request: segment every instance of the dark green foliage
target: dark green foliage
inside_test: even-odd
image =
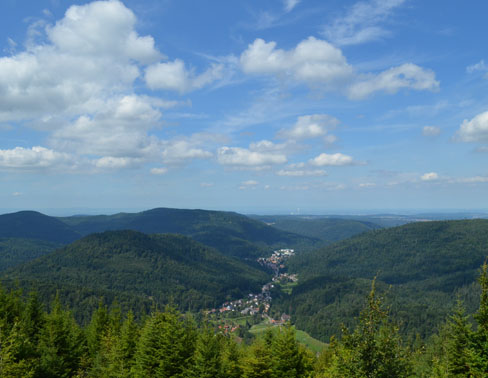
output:
[[[346,239],[352,236],[368,231],[381,228],[379,225],[371,222],[347,219],[311,217],[291,216],[256,216],[255,219],[259,219],[271,225],[275,228],[285,231],[319,239],[328,244]]]
[[[140,338],[138,342],[133,369],[134,377],[178,377],[182,378],[187,377],[187,371],[191,368],[197,334],[193,324],[181,318],[181,315],[172,309],[162,313],[155,313],[149,318],[141,332]]]
[[[162,233],[175,233],[190,236],[194,239],[206,245],[216,248],[226,255],[238,257],[242,259],[253,259],[268,253],[273,247],[292,247],[298,245],[312,246],[318,244],[319,240],[282,231],[237,213],[216,211],[159,208],[137,213],[122,213],[109,216],[80,216],[57,218],[82,235],[110,230],[134,230],[149,234]]]
[[[213,330],[207,324],[200,332],[197,341],[194,356],[193,366],[188,370],[188,377],[197,378],[227,378],[223,371],[222,363],[221,348],[222,341],[220,335],[216,335]]]
[[[346,328],[343,332],[342,342],[332,344],[329,359],[329,364],[325,364],[325,376],[340,377],[373,377],[384,378],[407,377],[411,374],[411,364],[406,351],[403,347],[397,328],[388,321],[388,313],[383,307],[380,299],[376,295],[374,282],[369,296],[367,306],[361,313],[358,325],[351,334]]]
[[[51,313],[46,316],[46,322],[40,333],[40,344],[39,342],[40,357],[39,366],[40,376],[51,377],[72,377],[78,370],[82,368],[82,359],[86,352],[86,345],[82,330],[78,326],[68,311],[62,309],[60,302],[56,299]]]
[[[60,244],[41,240],[20,238],[0,238],[0,272],[21,264],[30,261],[47,254],[62,246]]]
[[[103,296],[111,303],[117,296],[124,309],[131,308],[138,310],[153,301],[159,304],[165,304],[171,300],[183,310],[192,310],[215,307],[226,300],[241,298],[249,293],[258,291],[269,278],[267,274],[237,260],[224,256],[217,251],[198,243],[187,237],[175,235],[155,235],[149,236],[135,231],[113,231],[88,236],[63,249],[13,270],[8,273],[9,282],[18,282],[25,287],[36,287],[43,298],[48,299],[58,290],[62,299],[73,307],[79,319],[88,320],[91,312],[97,304],[99,297]]]
[[[298,327],[323,340],[339,332],[338,325],[342,322],[349,326],[354,326],[354,317],[358,314],[370,280],[378,274],[378,288],[383,290],[390,286],[391,315],[400,325],[402,335],[413,335],[418,332],[423,339],[434,333],[455,305],[455,296],[460,295],[465,302],[469,313],[477,307],[476,290],[474,286],[478,268],[486,258],[488,241],[488,220],[465,220],[410,223],[400,227],[371,231],[313,252],[298,255],[289,261],[289,270],[298,273],[300,280],[290,297],[283,295],[276,307],[291,314]]]
[[[71,242],[81,237],[81,235],[59,220],[55,218],[33,211],[22,211],[14,213],[0,215],[0,238],[16,238],[37,239],[55,243],[66,244]]]

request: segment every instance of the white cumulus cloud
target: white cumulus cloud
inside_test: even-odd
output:
[[[279,132],[279,135],[285,138],[298,139],[306,139],[326,136],[327,132],[334,129],[339,123],[337,119],[331,116],[324,114],[316,114],[310,115],[300,116],[292,128],[288,129],[284,129]],[[329,139],[334,136],[328,135]]]
[[[157,63],[148,67],[145,74],[145,80],[149,88],[154,90],[155,89],[172,90],[184,93],[199,89],[223,77],[223,72],[224,68],[222,64],[214,64],[204,72],[198,75],[195,74],[193,70],[188,70],[183,61],[177,59],[173,62]]]
[[[426,69],[411,63],[405,63],[400,66],[391,68],[376,75],[372,74],[359,79],[349,88],[349,96],[353,99],[363,99],[375,92],[382,91],[391,94],[393,94],[404,88],[408,88],[418,90],[427,90],[434,91],[439,88],[439,83],[435,78],[435,73],[431,70]]]
[[[40,146],[35,146],[31,148],[18,147],[11,149],[0,150],[0,168],[15,169],[38,169],[68,167],[73,164],[73,159],[71,155],[59,152]]]
[[[353,66],[348,63],[341,50],[328,42],[314,37],[310,37],[300,42],[295,48],[288,50],[278,49],[275,41],[267,42],[262,39],[256,39],[240,56],[241,69],[247,74],[262,75],[272,75],[282,80],[289,79],[299,82],[303,82],[314,88],[327,91],[338,91],[345,94],[352,99],[363,99],[376,92],[384,92],[392,95],[402,89],[426,90],[435,91],[439,88],[439,83],[435,78],[435,74],[432,70],[426,69],[412,63],[405,63],[378,73],[357,73]]]
[[[254,167],[273,165],[286,163],[288,161],[285,154],[274,152],[259,152],[239,147],[229,147],[225,146],[218,149],[217,156],[218,162],[223,165],[235,166]]]
[[[271,74],[306,82],[312,85],[319,84],[332,87],[337,85],[340,82],[349,79],[353,73],[353,69],[347,62],[340,49],[337,48],[325,41],[317,39],[312,36],[307,39],[302,41],[293,49],[288,51],[276,48],[276,42],[267,42],[262,39],[256,39],[241,55],[240,60],[243,71],[249,74]]]
[[[421,176],[421,180],[424,181],[434,181],[439,179],[439,175],[437,173],[433,172],[428,172],[430,173],[426,173]]]
[[[154,175],[162,175],[167,173],[168,171],[168,169],[164,167],[157,167],[150,169],[150,173]]]
[[[308,163],[315,166],[342,166],[351,165],[355,164],[355,163],[352,157],[341,153],[329,154],[323,153],[312,159]]]
[[[461,125],[457,133],[460,140],[466,142],[488,142],[488,111],[476,115],[473,119],[469,120],[465,119]]]

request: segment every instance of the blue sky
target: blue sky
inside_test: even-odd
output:
[[[71,209],[140,210],[159,206],[232,210],[248,213],[320,213],[385,210],[450,209],[488,209],[488,55],[484,38],[488,33],[485,17],[488,7],[484,1],[473,1],[461,8],[458,1],[381,0],[345,1],[282,0],[248,1],[128,0],[124,1],[4,0],[0,4],[0,209]]]

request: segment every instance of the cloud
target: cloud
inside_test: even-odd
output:
[[[179,141],[173,147],[149,132],[162,126],[162,110],[181,105],[188,105],[188,102],[166,100],[136,93],[141,85],[139,81],[153,69],[157,74],[159,65],[167,66],[173,69],[173,83],[161,84],[162,77],[158,75],[151,84],[156,88],[165,86],[184,92],[203,87],[219,77],[221,64],[215,64],[198,76],[179,59],[165,64],[159,62],[166,57],[156,49],[153,37],[139,35],[136,30],[137,18],[120,0],[96,1],[83,5],[69,7],[63,18],[50,25],[45,22],[37,22],[29,28],[29,40],[24,51],[0,58],[0,124],[22,125],[46,132],[47,147],[54,153],[67,154],[79,165],[100,169],[121,169],[138,165],[150,161],[181,161],[193,158],[211,157],[212,153]],[[35,152],[25,150],[20,150],[26,156]]]
[[[167,141],[163,143],[164,146],[162,154],[162,160],[166,163],[180,163],[186,160],[197,159],[206,159],[211,157],[214,155],[212,153],[203,149],[198,147],[199,142],[188,139],[175,139],[177,140]]]
[[[358,74],[352,66],[348,64],[341,50],[326,41],[311,37],[302,41],[294,48],[290,50],[277,49],[275,41],[267,42],[262,39],[256,39],[240,56],[241,68],[245,73],[255,75],[271,75],[281,80],[289,79],[307,84],[311,87],[326,91],[338,91],[353,99],[363,99],[376,92],[380,91],[393,94],[404,88],[408,88],[416,90],[425,90],[436,91],[439,86],[439,82],[435,80],[435,73],[412,63],[406,63],[389,69],[379,73]]]
[[[475,64],[471,65],[466,68],[467,73],[481,72],[479,71],[484,72],[488,71],[488,64],[487,66],[484,60],[481,60],[481,61]]]
[[[94,163],[95,167],[101,169],[108,169],[110,170],[115,169],[134,168],[142,162],[141,158],[117,157],[109,156],[107,157],[103,157],[95,160]]]
[[[441,130],[439,127],[435,126],[424,126],[422,130],[422,134],[423,136],[432,137],[440,135],[441,131]]]
[[[155,153],[158,148],[159,141],[154,137],[148,136],[147,131],[159,124],[161,117],[161,112],[153,106],[150,99],[140,96],[132,95],[108,100],[104,103],[99,104],[100,110],[91,116],[87,115],[80,116],[71,123],[67,123],[53,132],[49,140],[50,144],[60,150],[73,151],[79,154],[86,154],[119,157],[139,157],[148,156]]]
[[[321,137],[325,137],[328,131],[334,129],[340,122],[335,118],[325,114],[315,114],[311,115],[300,116],[293,127],[289,129],[284,129],[279,132],[278,135],[285,138],[296,139],[305,139]],[[329,137],[333,137],[331,134]]]
[[[360,183],[359,186],[361,188],[371,188],[377,186],[375,185],[377,184],[368,182],[366,183]]]
[[[164,167],[160,167],[156,168],[152,168],[150,171],[151,174],[154,175],[163,175],[167,173],[168,171],[168,169]]]
[[[71,6],[66,12],[64,18],[52,25],[43,26],[40,32],[43,39],[36,43],[31,43],[28,49],[15,55],[0,58],[0,89],[3,93],[0,105],[0,120],[23,120],[39,117],[52,112],[69,116],[92,111],[98,100],[116,93],[127,91],[140,74],[140,65],[155,62],[163,56],[155,49],[153,37],[147,36],[139,36],[135,30],[136,16],[119,1],[111,1],[97,1],[81,6]]]
[[[223,165],[247,167],[259,167],[286,163],[288,161],[285,154],[274,152],[265,152],[251,151],[251,150],[239,147],[229,147],[225,146],[218,149],[217,156],[218,162]]]
[[[52,27],[47,27],[47,34],[51,42],[62,52],[91,57],[103,55],[109,56],[111,60],[115,57],[125,60],[133,60],[143,63],[151,63],[163,57],[154,47],[154,39],[150,36],[139,36],[135,30],[136,18],[132,11],[124,6],[122,2],[115,0],[109,1],[97,1],[81,6],[72,5],[66,12],[64,18]]]
[[[196,75],[193,70],[187,70],[183,61],[178,59],[172,62],[157,63],[148,67],[145,73],[145,81],[149,88],[153,90],[157,89],[172,90],[184,93],[199,89],[223,77],[224,66],[221,64],[214,64],[208,69],[200,75]]]
[[[243,71],[248,74],[270,74],[285,77],[290,77],[295,80],[306,82],[310,84],[318,83],[332,87],[337,86],[339,82],[343,81],[351,77],[353,73],[353,69],[347,62],[340,49],[337,48],[325,41],[317,39],[312,36],[307,39],[302,41],[293,49],[288,51],[276,48],[276,42],[267,42],[262,39],[257,39],[241,54],[240,61]]]
[[[72,166],[73,162],[73,158],[68,154],[59,152],[39,146],[36,146],[29,149],[21,147],[17,147],[13,149],[0,150],[0,168],[5,169],[24,169],[28,170],[32,169],[36,169],[59,168]]]
[[[352,165],[356,164],[351,156],[345,155],[341,153],[329,154],[323,153],[312,159],[308,163],[315,166],[341,166]]]
[[[373,0],[369,1],[361,1],[356,3],[341,17],[336,18],[333,22],[324,27],[322,34],[326,39],[337,45],[351,45],[369,42],[384,38],[391,34],[387,30],[380,26],[393,12],[397,8],[404,4],[406,0]]]
[[[287,149],[288,145],[288,144],[284,143],[278,144],[272,142],[268,140],[262,140],[258,142],[254,142],[250,143],[249,148],[251,151],[269,153],[267,152],[272,152],[283,151]]]
[[[286,169],[282,169],[277,172],[278,177],[279,176],[300,177],[313,176],[317,177],[326,176],[327,174],[328,173],[324,170],[306,170]]]
[[[23,194],[20,192],[14,192],[13,191],[12,196],[17,197],[21,196]]]
[[[457,179],[454,181],[457,183],[474,183],[472,184],[479,183],[487,183],[488,181],[488,177],[486,176],[472,176],[474,177],[469,177]]]
[[[259,183],[257,181],[253,180],[248,180],[243,182],[242,182],[240,186],[239,187],[240,190],[255,189]]]
[[[284,6],[284,8],[285,12],[289,12],[293,10],[300,2],[302,0],[283,0]]]
[[[488,110],[475,116],[473,119],[469,120],[465,119],[461,125],[457,133],[458,138],[464,142],[488,142]]]
[[[435,181],[439,179],[439,175],[438,174],[434,172],[429,172],[431,173],[426,173],[422,175],[420,179],[423,181]]]
[[[435,78],[434,72],[411,63],[405,63],[400,66],[391,68],[376,75],[370,74],[358,79],[348,90],[350,99],[363,99],[375,92],[382,91],[391,94],[397,93],[401,88],[408,88],[418,90],[425,90],[436,91],[439,87],[439,83]]]

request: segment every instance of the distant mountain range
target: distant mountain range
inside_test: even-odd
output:
[[[252,216],[254,219],[263,221],[267,224],[284,231],[295,233],[313,238],[319,239],[328,244],[351,237],[357,234],[376,229],[381,228],[379,224],[372,221],[338,218],[329,218],[309,216]]]

